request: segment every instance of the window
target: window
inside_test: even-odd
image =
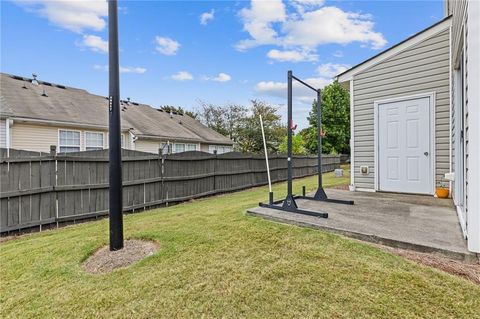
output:
[[[99,132],[85,132],[85,142],[86,148],[84,148],[88,151],[91,150],[99,150],[103,149],[104,142],[104,138],[103,133]]]
[[[185,152],[185,144],[176,143],[175,146],[175,153],[178,153]]]
[[[60,153],[67,152],[76,152],[80,151],[80,132],[78,131],[59,130],[59,151]]]
[[[209,145],[209,153],[214,153],[214,151],[217,151],[217,154],[221,154],[231,152],[232,150],[233,149],[229,146],[213,145]]]
[[[197,149],[197,144],[187,144],[187,151],[196,151]]]

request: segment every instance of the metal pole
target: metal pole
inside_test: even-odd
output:
[[[287,148],[287,157],[288,164],[287,187],[287,196],[290,197],[292,196],[292,123],[293,125],[292,118],[292,72],[291,69],[288,73],[288,83],[287,87],[288,93],[287,99],[288,98],[288,125]]]
[[[319,88],[317,91],[317,119],[318,143],[317,147],[318,159],[318,188],[323,188],[322,181],[322,137],[321,135],[322,131],[321,104],[321,91]]]
[[[264,129],[262,117],[263,116],[259,115],[261,127],[262,136],[263,140],[265,156],[267,173],[269,187],[269,191],[270,193],[272,192],[271,181],[269,165],[268,156],[267,144],[266,141]]]
[[[123,248],[123,221],[122,174],[121,145],[120,106],[119,79],[119,62],[118,33],[117,0],[108,0],[109,55],[109,219],[110,241],[110,251],[119,250]]]

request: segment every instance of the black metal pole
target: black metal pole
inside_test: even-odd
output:
[[[287,149],[288,172],[287,179],[287,196],[290,197],[292,196],[292,123],[293,125],[292,118],[292,73],[291,69],[288,73],[288,82],[287,86],[288,94],[287,99],[288,97],[288,112],[287,110],[288,123]]]
[[[319,88],[317,91],[317,123],[318,139],[317,143],[318,143],[317,147],[318,159],[318,188],[323,188],[322,177],[322,135],[321,137],[322,130],[321,103],[321,91]]]
[[[123,248],[123,221],[122,174],[121,145],[120,99],[119,86],[119,59],[118,36],[118,17],[117,0],[108,0],[109,55],[109,219],[110,241],[110,251],[119,250]]]

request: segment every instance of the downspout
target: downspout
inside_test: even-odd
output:
[[[130,130],[129,129],[130,144],[130,148],[131,150],[135,150],[135,145],[136,137],[132,131]]]
[[[10,121],[12,121],[8,118],[5,119],[6,127],[6,134],[5,139],[6,139],[5,143],[7,151],[7,157],[9,157],[9,151],[11,147],[10,127]]]

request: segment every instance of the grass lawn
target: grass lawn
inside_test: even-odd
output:
[[[373,247],[333,234],[265,221],[259,218],[245,216],[246,209],[267,198],[267,186],[240,192],[207,198],[175,206],[125,216],[125,237],[153,240],[160,245],[160,250],[155,254],[129,267],[106,274],[96,275],[84,273],[81,264],[88,256],[108,242],[108,219],[24,236],[0,244],[0,318],[113,318],[173,318],[198,317],[213,318],[385,318],[472,318],[480,316],[480,286],[460,278],[406,260]],[[299,193],[303,184],[312,191],[316,184],[316,176],[295,181],[294,190]],[[338,179],[327,173],[324,182],[328,185],[348,183],[349,176]],[[276,199],[285,193],[285,184],[274,185]]]

